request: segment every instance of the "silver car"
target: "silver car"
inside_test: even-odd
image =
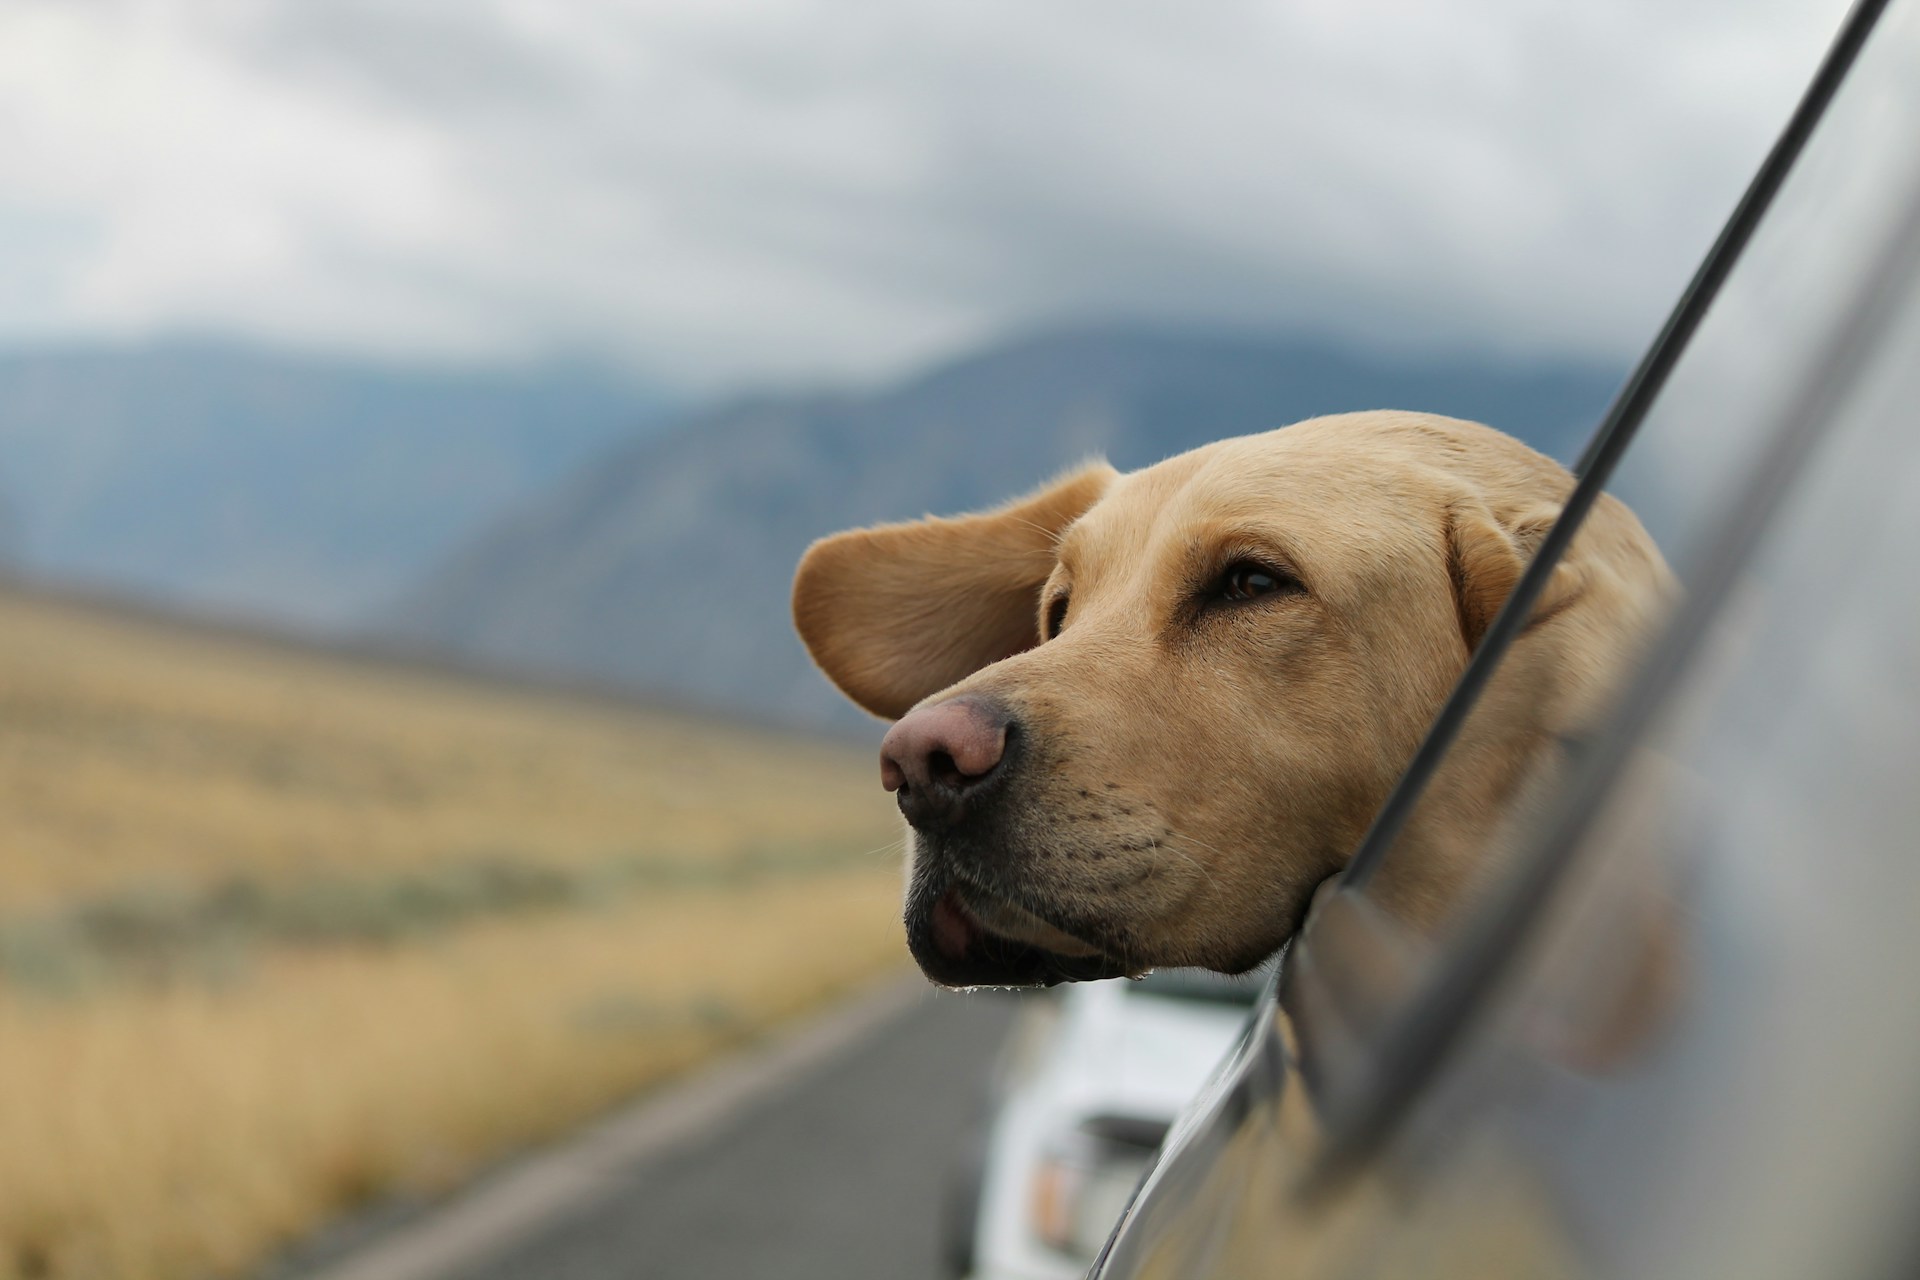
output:
[[[1920,1274],[1920,995],[1920,251],[1920,0],[1862,0],[1730,223],[1585,452],[1579,488],[1342,880],[1324,892],[1258,1006],[1253,1026],[1174,1130],[1092,1274],[1103,1280],[1385,1276],[1838,1277]],[[1566,542],[1603,487],[1637,507],[1681,578],[1686,594],[1601,733],[1558,745],[1565,758],[1552,789],[1511,822],[1498,874],[1439,938],[1412,938],[1370,899],[1372,872],[1396,856],[1396,836],[1502,676],[1501,657]]]

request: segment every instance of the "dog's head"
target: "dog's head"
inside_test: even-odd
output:
[[[1272,953],[1296,927],[1314,887],[1343,864],[1563,502],[1571,481],[1558,465],[1488,428],[1419,414],[1371,413],[1312,420],[1268,434],[1220,442],[1128,475],[1092,465],[991,513],[854,530],[816,542],[800,564],[793,597],[797,627],[819,665],[857,704],[896,722],[882,745],[882,777],[912,827],[906,916],[909,945],[929,977],[955,987],[1117,976],[1167,964],[1245,971]],[[1532,632],[1568,624],[1596,580],[1570,560],[1535,613]]]

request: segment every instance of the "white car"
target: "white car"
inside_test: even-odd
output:
[[[1142,978],[1071,984],[1028,999],[1002,1055],[984,1151],[961,1177],[949,1226],[949,1274],[978,1280],[1077,1280],[1086,1273],[1156,1153],[1169,1125],[1225,1057],[1245,1027],[1263,976],[1230,979],[1196,971],[1168,970]]]

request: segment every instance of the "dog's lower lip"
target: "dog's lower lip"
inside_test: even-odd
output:
[[[1054,985],[1059,982],[1114,977],[1127,972],[1102,952],[1055,928],[1039,918],[963,881],[950,880],[925,898],[917,916],[910,910],[907,922],[910,946],[928,976],[944,986],[958,987]],[[1055,951],[1041,941],[1027,940],[1037,934],[1066,948]]]
[[[997,895],[976,890],[961,884],[956,884],[947,891],[976,933],[1006,939],[1064,956],[1080,958],[1101,955],[1099,948],[1059,928],[1040,916]]]

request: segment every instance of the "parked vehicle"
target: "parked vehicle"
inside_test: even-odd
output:
[[[1920,1238],[1911,1213],[1920,1180],[1920,784],[1920,222],[1920,0],[1862,1],[1716,246],[1581,460],[1581,484],[1338,886],[1324,894],[1258,1004],[1248,1032],[1171,1135],[1092,1274],[1102,1280],[1341,1276],[1838,1277],[1920,1274]],[[1557,782],[1514,819],[1484,888],[1438,936],[1411,934],[1369,895],[1373,871],[1396,855],[1396,833],[1501,688],[1501,660],[1571,534],[1604,486],[1639,504],[1686,589],[1666,630],[1599,733],[1567,744]]]
[[[1245,1029],[1262,978],[1231,979],[1198,971],[1168,970],[1144,978],[1075,984],[1028,997],[998,1067],[991,1118],[979,1157],[960,1171],[950,1221],[951,1274],[982,1280],[1076,1280],[1086,1273],[1150,1165],[1175,1115],[1190,1102]]]

